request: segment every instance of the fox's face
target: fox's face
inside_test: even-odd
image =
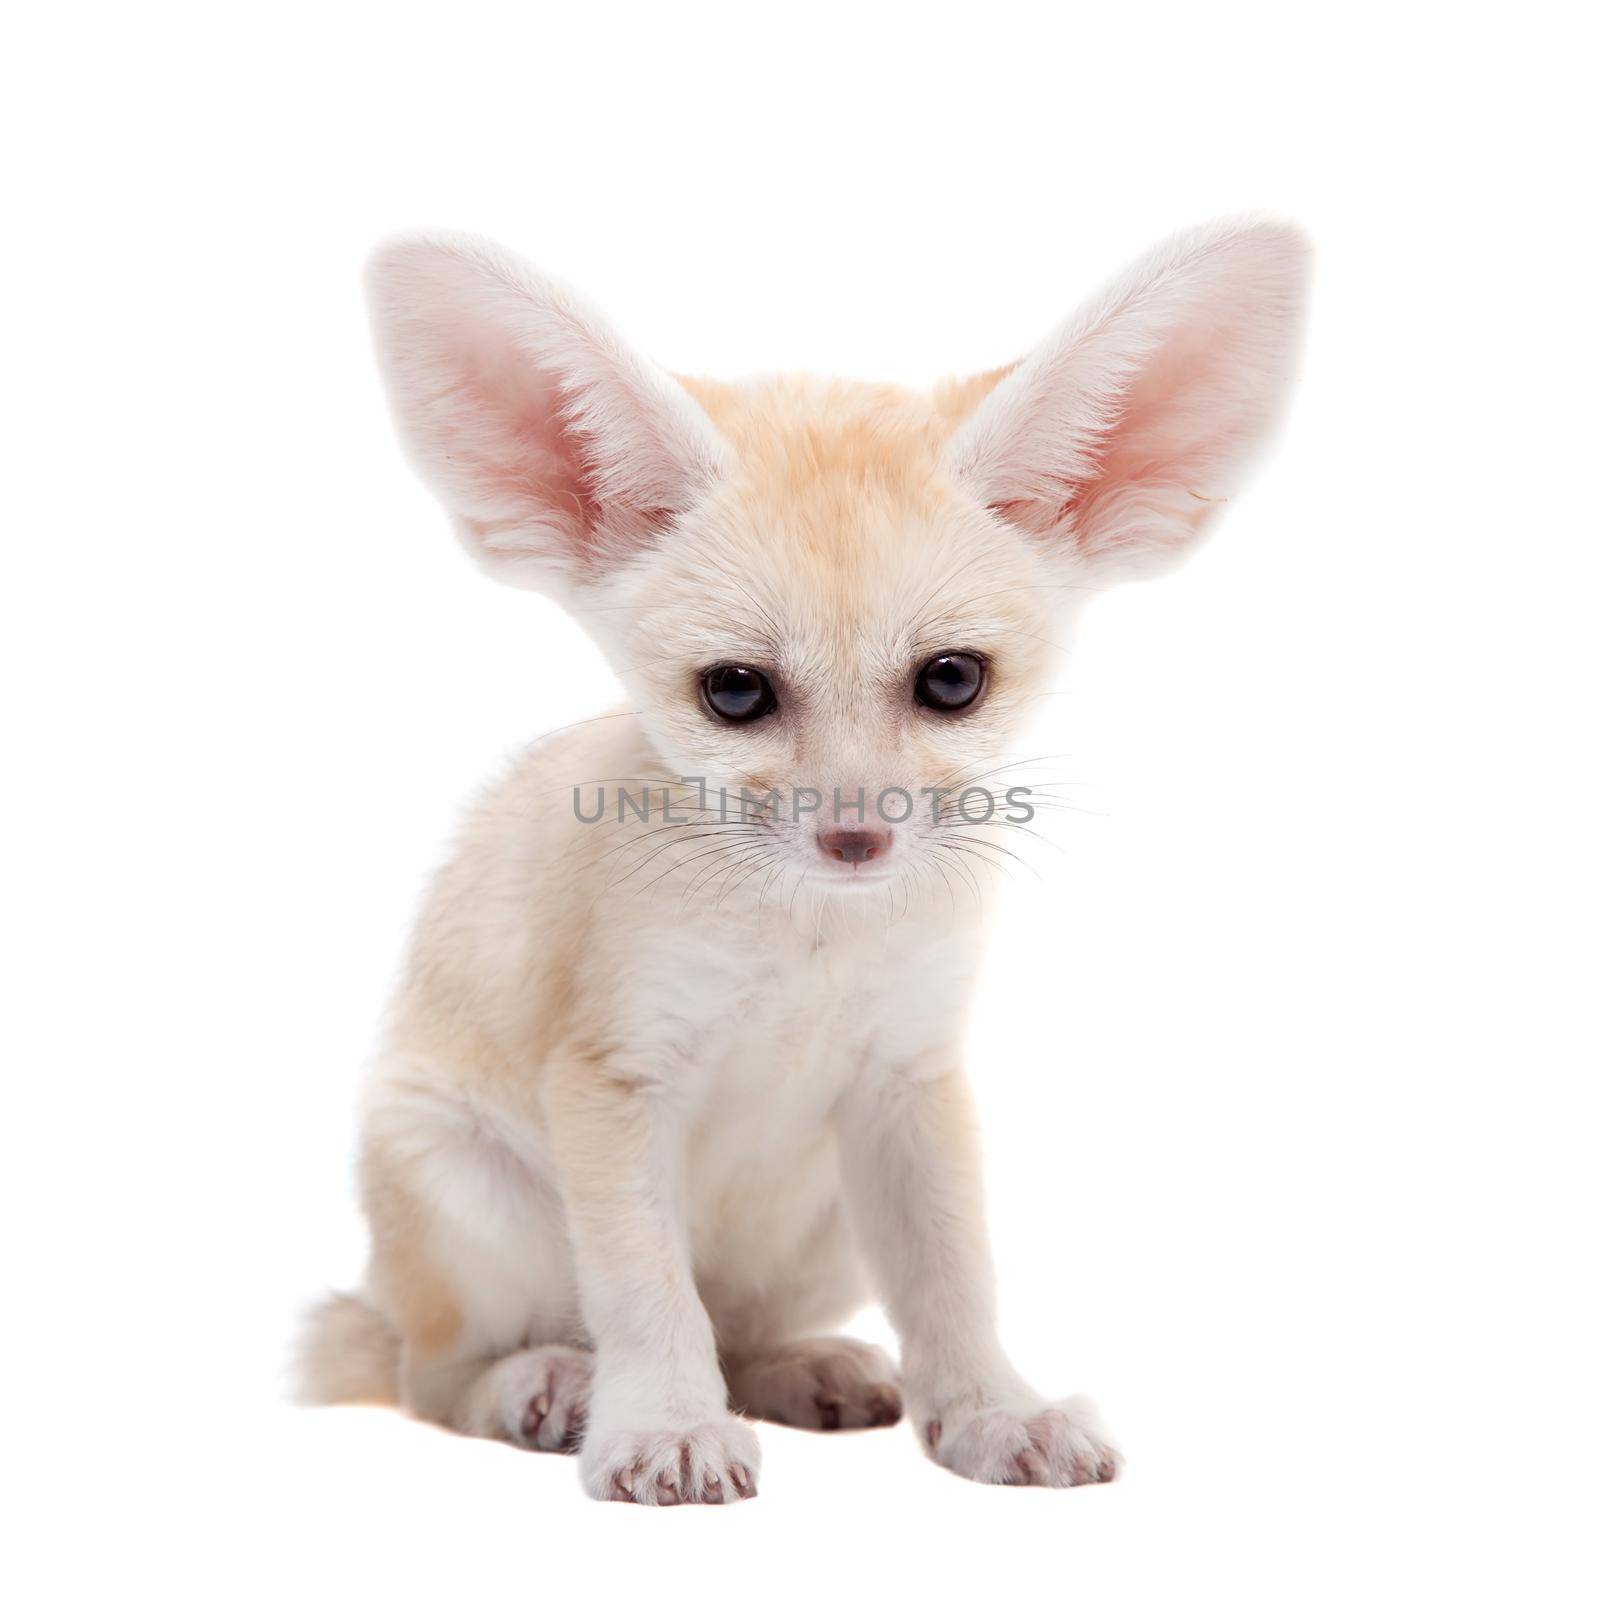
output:
[[[557,594],[598,640],[630,693],[663,766],[748,823],[755,859],[843,890],[905,876],[936,882],[986,845],[982,832],[1027,805],[1006,769],[1024,723],[1052,673],[1077,603],[1117,576],[1158,566],[1181,553],[1228,495],[1278,408],[1296,344],[1306,255],[1298,234],[1279,225],[1230,225],[1186,236],[1156,252],[1022,363],[921,396],[885,387],[790,379],[731,385],[674,378],[635,355],[569,293],[484,243],[452,236],[403,239],[378,254],[370,278],[379,350],[402,435],[472,551],[500,578]]]
[[[726,479],[682,515],[674,529],[596,585],[596,600],[582,611],[620,670],[669,769],[757,797],[748,812],[783,859],[843,888],[918,869],[936,879],[936,867],[972,832],[956,809],[961,794],[975,823],[988,807],[981,795],[998,787],[1003,812],[1006,756],[1049,668],[1064,573],[1048,554],[951,487],[938,472],[937,449],[948,429],[927,402],[889,390],[789,383],[749,393],[697,384],[695,393],[732,451]]]

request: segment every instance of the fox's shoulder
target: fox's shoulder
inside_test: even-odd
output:
[[[484,789],[474,814],[490,825],[526,820],[548,829],[575,822],[586,798],[603,785],[610,791],[623,784],[638,786],[662,777],[641,727],[638,712],[620,704],[601,714],[542,734],[517,751],[503,771]]]
[[[590,897],[582,893],[584,866],[599,844],[577,814],[574,797],[599,780],[626,776],[646,758],[636,716],[624,706],[538,737],[516,753],[468,807],[453,844],[424,898],[394,1014],[395,1032],[413,1047],[491,1057],[509,1041],[520,1041],[549,1022],[540,995],[551,988],[550,976],[586,939]]]

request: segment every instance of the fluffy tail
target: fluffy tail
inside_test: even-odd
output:
[[[295,1377],[296,1397],[304,1404],[398,1403],[400,1342],[397,1333],[379,1311],[357,1296],[337,1292],[312,1309],[307,1317],[297,1355]]]

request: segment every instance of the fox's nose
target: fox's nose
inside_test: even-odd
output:
[[[856,864],[880,858],[888,853],[892,836],[887,830],[856,827],[842,827],[820,830],[817,836],[818,847],[825,858],[845,863]]]

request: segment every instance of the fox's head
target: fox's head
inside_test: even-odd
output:
[[[886,386],[787,378],[731,383],[675,377],[634,352],[577,296],[489,243],[455,235],[406,236],[379,251],[368,276],[380,360],[403,442],[472,553],[499,579],[554,594],[586,625],[631,693],[665,772],[775,799],[753,811],[771,857],[839,887],[932,870],[947,827],[983,824],[982,790],[1006,791],[1004,767],[1081,599],[1116,578],[1156,570],[1179,557],[1231,496],[1282,404],[1298,341],[1308,256],[1302,235],[1284,224],[1243,222],[1198,229],[1159,247],[1017,364],[918,394]]]

